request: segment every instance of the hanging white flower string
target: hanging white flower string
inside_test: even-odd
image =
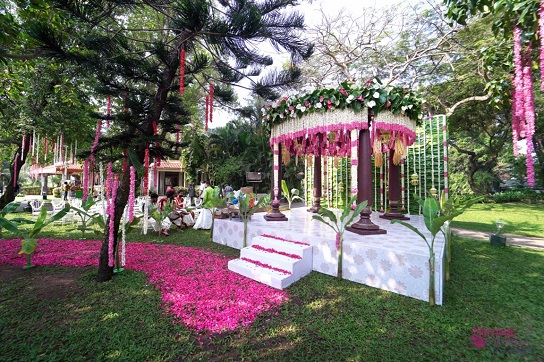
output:
[[[422,155],[423,161],[423,179],[424,183],[423,188],[419,191],[425,195],[426,195],[427,191],[427,161],[426,163],[427,155],[427,124],[424,124],[423,131],[423,157]],[[426,123],[428,123],[427,120]]]
[[[142,231],[144,235],[147,235],[148,227],[148,221],[149,215],[148,206],[148,195],[145,195],[144,198],[144,209],[143,222]]]
[[[120,267],[124,269],[125,264],[126,244],[126,234],[127,214],[127,210],[123,213],[122,224],[122,231],[121,252],[121,263]]]
[[[379,211],[382,212],[384,211],[384,165],[383,167],[384,163],[383,161],[382,164],[379,168],[379,172],[380,188],[379,187],[380,195],[380,207]]]
[[[449,176],[448,173],[448,158],[447,143],[448,145],[447,139],[448,141],[447,134],[447,123],[446,116],[442,116],[442,120],[443,120],[442,124],[443,142],[443,154],[444,182],[443,180],[444,186],[444,191],[445,199],[447,200],[449,195],[449,191],[448,180]]]
[[[273,187],[274,195],[274,204],[278,204],[279,202],[278,198],[279,194],[279,167],[281,167],[280,163],[279,162],[280,144],[275,142],[274,146],[273,155],[273,179],[274,183]]]
[[[436,192],[435,183],[435,171],[434,156],[435,158],[434,149],[434,142],[435,140],[433,136],[433,121],[432,123],[433,118],[429,118],[429,133],[431,149],[431,194],[435,195],[432,192]]]
[[[407,195],[408,193],[407,204],[408,214],[410,214],[410,201],[411,189],[410,189],[412,177],[411,179],[411,175],[408,180],[408,182],[406,182],[407,188]],[[406,159],[406,169],[408,172],[409,174],[410,167],[410,163],[409,165],[410,160],[414,161],[414,150],[412,147],[412,158],[410,158],[409,149],[408,150],[408,155]]]
[[[437,169],[438,167],[436,178],[437,176],[438,195],[441,195],[441,189],[440,176],[442,175],[441,164],[440,160],[442,159],[441,154],[441,149],[440,144],[441,146],[440,138],[442,134],[441,129],[440,131],[441,121],[441,117],[436,116],[438,117],[433,117],[436,122],[436,132],[435,139],[436,137],[437,159]]]
[[[100,162],[99,167],[99,174],[100,172],[99,180],[100,182],[99,197],[102,207],[102,217],[105,223],[106,221],[106,204],[107,200],[104,200],[104,179],[103,164],[104,163]]]
[[[40,135],[38,134],[36,142],[36,155],[35,159],[37,164],[39,164],[39,148],[40,142],[39,144],[40,139]]]
[[[359,138],[358,136],[359,130],[353,129],[351,132],[351,139],[350,143],[351,149],[351,158],[350,162],[351,180],[350,190],[351,196],[358,194],[358,147]]]
[[[405,171],[404,158],[401,158],[400,162],[401,166],[401,210],[405,211]]]

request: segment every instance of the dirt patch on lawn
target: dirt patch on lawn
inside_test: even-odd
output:
[[[9,284],[16,283],[29,295],[44,300],[58,300],[67,298],[67,295],[76,293],[82,290],[77,280],[89,270],[82,268],[58,269],[52,270],[38,267],[24,271],[21,266],[12,266],[0,265],[0,285],[5,286]]]

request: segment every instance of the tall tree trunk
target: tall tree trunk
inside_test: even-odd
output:
[[[118,233],[122,216],[128,200],[130,185],[130,166],[127,166],[117,191],[116,198],[114,201],[114,242],[113,244],[114,252],[117,248],[119,243],[118,238]],[[110,218],[108,215],[104,232],[103,242],[101,247],[98,271],[96,279],[97,282],[102,282],[112,280],[114,266],[109,266],[109,229],[110,231],[109,222]]]
[[[153,134],[153,121],[159,122],[169,92],[173,81],[176,76],[176,73],[179,62],[179,46],[176,51],[171,53],[170,59],[172,59],[164,73],[162,83],[159,85],[148,116],[147,117],[146,127],[149,133]],[[122,180],[117,190],[117,194],[114,203],[115,210],[114,213],[114,238],[113,247],[115,251],[119,243],[118,237],[118,233],[123,213],[128,200],[130,184],[130,167],[131,163],[128,159],[126,171],[124,172]],[[106,221],[106,225],[100,254],[98,271],[96,281],[103,282],[111,280],[113,276],[113,266],[109,266],[109,216]],[[144,159],[145,145],[138,149],[137,154],[139,160],[143,165]]]
[[[4,207],[11,202],[15,200],[16,195],[15,190],[14,179],[18,182],[21,169],[24,164],[25,164],[29,149],[30,149],[30,143],[28,138],[24,145],[24,153],[22,159],[21,156],[22,144],[18,144],[18,148],[13,157],[9,168],[10,170],[10,177],[9,181],[4,190],[3,194],[0,198],[0,210]],[[17,157],[17,167],[14,173],[15,160]]]

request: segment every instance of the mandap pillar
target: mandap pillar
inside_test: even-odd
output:
[[[358,176],[357,183],[358,187],[357,202],[358,204],[366,200],[368,201],[367,206],[361,211],[359,220],[346,228],[348,231],[363,235],[386,234],[386,230],[380,228],[370,220],[372,201],[372,181],[371,160],[370,129],[364,129],[359,131],[358,164]],[[370,126],[371,115],[369,110],[369,124]]]
[[[46,174],[42,174],[41,177],[42,179],[42,183],[41,192],[43,200],[47,200],[48,194],[48,175]]]
[[[389,165],[388,169],[389,173],[389,182],[388,186],[389,194],[389,211],[379,216],[383,218],[391,220],[393,219],[408,220],[410,219],[398,211],[398,206],[400,198],[400,187],[399,166],[394,164],[393,159],[395,150],[391,149],[389,153]]]
[[[322,187],[322,179],[321,164],[322,164],[320,152],[320,147],[322,140],[322,134],[318,132],[317,137],[317,142],[318,146],[315,152],[314,161],[314,184],[313,193],[314,201],[313,206],[306,210],[309,212],[317,213],[321,207]]]
[[[275,143],[273,147],[273,171],[271,177],[271,183],[272,189],[271,193],[272,203],[272,208],[271,212],[265,215],[264,218],[267,221],[286,221],[289,219],[278,209],[280,208],[281,192],[281,179],[282,181],[281,165],[282,161],[281,156],[281,143]]]

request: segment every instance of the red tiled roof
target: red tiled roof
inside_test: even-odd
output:
[[[182,165],[181,161],[177,160],[172,160],[166,161],[162,160],[158,169],[160,171],[182,171]],[[153,169],[154,165],[155,164],[151,164],[149,169]]]

